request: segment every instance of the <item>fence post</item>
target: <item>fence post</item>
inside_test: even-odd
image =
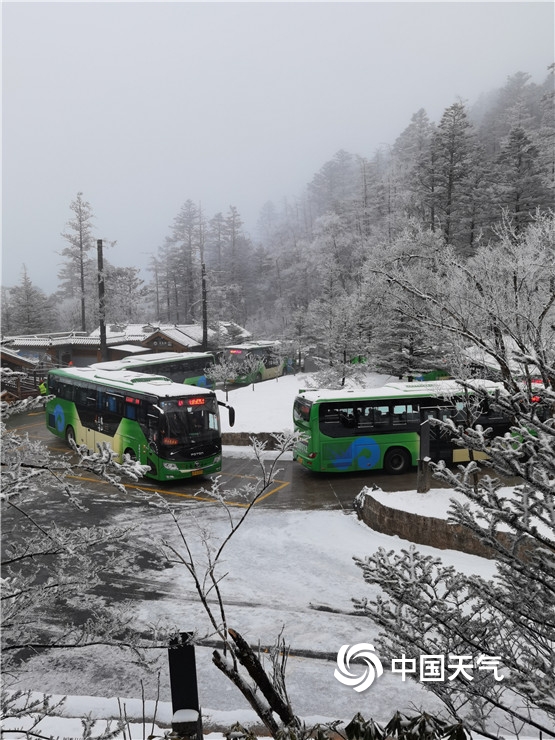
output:
[[[171,738],[191,740],[202,740],[203,734],[201,710],[199,704],[195,652],[194,645],[189,643],[192,633],[184,632],[178,637],[171,639],[168,651],[170,682],[173,715]]]
[[[427,420],[420,424],[420,449],[417,470],[417,493],[425,493],[429,491],[431,486],[431,471],[429,462],[430,450],[430,422]]]

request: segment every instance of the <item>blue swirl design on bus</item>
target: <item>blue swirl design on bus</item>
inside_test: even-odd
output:
[[[338,470],[346,469],[354,465],[359,469],[372,469],[379,463],[381,456],[381,452],[379,444],[372,437],[361,437],[354,441],[342,452],[337,452],[332,449],[331,453],[334,459],[331,461],[331,465]]]
[[[57,404],[54,409],[55,424],[57,431],[61,433],[64,432],[65,426],[65,415],[63,409],[60,404]]]

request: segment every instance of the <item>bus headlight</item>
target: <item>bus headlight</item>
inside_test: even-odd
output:
[[[164,462],[163,464],[163,468],[167,470],[173,471],[177,471],[179,469],[177,465],[174,463]]]

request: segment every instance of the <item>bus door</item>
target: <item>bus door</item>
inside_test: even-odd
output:
[[[429,457],[435,462],[442,460],[449,462],[453,462],[453,444],[451,440],[451,436],[447,430],[439,424],[429,423],[429,438],[430,442]],[[439,406],[428,406],[420,408],[420,422],[421,424],[432,419],[443,421],[453,416],[453,407]]]
[[[85,443],[88,449],[93,452],[97,451],[96,447],[97,437],[97,428],[100,432],[99,422],[93,422],[94,426],[89,426],[85,427]]]
[[[89,391],[87,398],[88,408],[91,411],[87,414],[86,435],[86,445],[93,452],[97,452],[97,444],[105,440],[105,435],[109,435],[109,431],[110,423],[107,417],[106,400],[106,394],[104,390],[99,387]],[[94,408],[94,413],[91,412]]]
[[[104,390],[99,389],[97,395],[97,408],[96,427],[97,431],[109,437],[114,437],[119,425],[122,413],[123,394],[108,389]]]
[[[91,385],[83,384],[76,387],[74,400],[76,407],[81,427],[80,429],[74,429],[77,445],[85,444],[88,449],[92,451],[96,451],[96,434],[98,426],[99,413],[97,407],[97,388]]]

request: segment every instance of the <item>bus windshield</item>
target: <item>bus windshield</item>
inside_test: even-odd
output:
[[[188,442],[193,438],[197,440],[201,439],[205,440],[219,435],[219,429],[217,409],[217,401],[210,397],[206,398],[201,396],[192,398],[165,400],[160,402],[160,409],[162,413],[160,420],[160,429],[162,436],[162,443],[172,445]]]
[[[247,356],[247,352],[240,349],[230,349],[226,351],[226,359],[237,364],[243,363]]]

